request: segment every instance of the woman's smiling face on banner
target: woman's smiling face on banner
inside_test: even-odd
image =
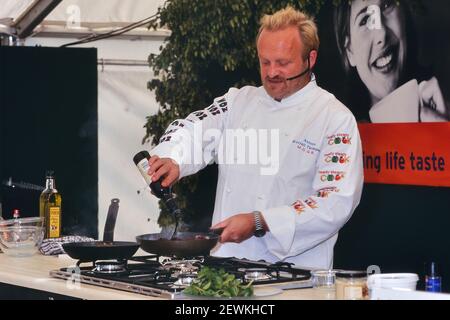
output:
[[[345,39],[345,44],[347,56],[351,66],[356,68],[361,79],[369,91],[373,103],[377,102],[386,96],[398,87],[402,71],[406,58],[406,43],[405,20],[404,14],[394,0],[353,0],[351,4],[350,23],[349,29],[350,33],[350,37]]]

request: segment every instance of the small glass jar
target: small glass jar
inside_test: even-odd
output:
[[[311,271],[311,279],[313,288],[329,290],[334,290],[335,288],[335,279],[336,271],[334,270],[315,270]]]
[[[335,283],[336,291],[336,299],[341,300],[361,300],[368,299],[367,275],[367,271],[340,271],[336,273],[336,279]]]

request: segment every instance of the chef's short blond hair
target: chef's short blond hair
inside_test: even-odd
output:
[[[312,17],[300,11],[296,10],[290,6],[287,7],[278,11],[271,15],[264,15],[260,21],[260,28],[256,40],[258,40],[261,33],[265,28],[269,31],[276,31],[284,29],[291,26],[294,26],[298,28],[304,47],[303,58],[306,59],[311,51],[314,50],[318,51],[320,43],[319,39],[317,26]]]

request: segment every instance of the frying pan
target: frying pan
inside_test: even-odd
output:
[[[119,207],[119,199],[112,199],[109,208],[103,236],[103,241],[81,242],[67,243],[62,245],[63,249],[71,258],[83,261],[112,260],[112,259],[125,260],[130,258],[135,254],[139,247],[139,244],[135,242],[114,241],[114,230]]]
[[[191,232],[177,232],[172,239],[166,239],[162,238],[160,233],[148,234],[140,235],[135,238],[140,245],[141,249],[149,253],[156,254],[162,256],[191,257],[204,255],[209,255],[210,250],[217,244],[220,234],[224,229],[215,229],[214,231],[209,233]]]

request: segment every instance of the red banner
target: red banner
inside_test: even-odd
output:
[[[417,123],[359,124],[363,150],[364,171],[366,183],[400,184],[411,185],[438,186],[450,186],[450,122],[441,122],[439,123]]]

